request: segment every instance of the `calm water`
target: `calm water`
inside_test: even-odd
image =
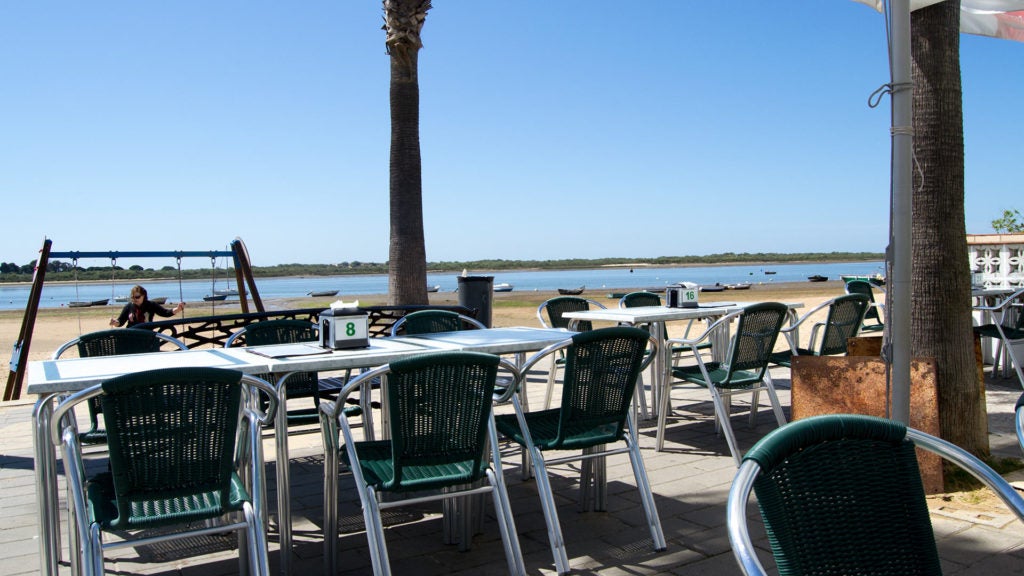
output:
[[[765,266],[709,266],[678,268],[611,268],[571,270],[494,272],[485,275],[493,276],[495,284],[511,283],[516,291],[555,290],[559,288],[575,288],[585,284],[588,291],[620,291],[631,288],[660,288],[683,281],[705,284],[803,282],[811,275],[827,276],[831,280],[838,280],[840,275],[872,275],[883,272],[883,262],[862,262],[856,263],[784,264]],[[387,293],[387,275],[361,275],[355,276],[269,278],[256,281],[262,300],[300,297],[311,291],[338,290],[339,299],[351,295]],[[46,309],[65,306],[72,301],[89,301],[110,298],[112,307],[114,297],[127,295],[133,283],[129,282],[108,283],[44,284],[40,306]],[[209,280],[174,281],[147,281],[145,285],[151,298],[165,296],[171,303],[183,298],[186,302],[201,302],[203,297],[212,293],[214,287]],[[26,307],[30,289],[28,285],[10,286],[0,285],[0,309],[22,309]],[[456,273],[428,275],[428,285],[439,285],[444,292],[454,291],[457,286]],[[215,287],[219,289],[229,288],[222,277]]]

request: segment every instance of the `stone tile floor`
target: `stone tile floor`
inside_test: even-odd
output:
[[[653,553],[628,461],[624,455],[609,459],[608,512],[578,512],[576,505],[578,467],[560,466],[552,483],[559,498],[559,510],[573,573],[606,576],[656,574],[697,575],[738,574],[728,543],[724,512],[727,492],[735,470],[724,440],[715,434],[710,400],[706,391],[678,388],[672,395],[679,420],[670,421],[665,452],[654,452],[654,422],[644,422],[641,428],[643,452],[668,544],[666,552]],[[30,425],[31,401],[0,404],[0,517],[5,518],[0,530],[0,575],[39,574],[36,505]],[[469,552],[442,542],[440,504],[400,509],[389,514],[386,536],[394,574],[501,574],[505,569],[500,537],[490,508]],[[958,505],[948,505],[932,514],[945,574],[1024,574],[1024,525],[1014,517]],[[322,574],[322,449],[318,432],[294,435],[290,442],[294,527],[293,574]],[[116,552],[106,566],[109,573],[208,576],[238,573],[234,538],[211,538],[189,543],[189,553],[208,553],[185,557],[174,548],[138,547]],[[520,480],[518,454],[509,447],[504,448],[505,474],[528,574],[555,573],[535,483]],[[367,574],[371,571],[360,510],[348,476],[342,475],[340,573]],[[1012,410],[1021,389],[1012,379],[987,381],[991,447],[996,455],[1021,456],[1014,434]],[[736,399],[733,425],[743,450],[775,426],[764,399],[755,429],[746,426],[745,397]],[[766,567],[772,565],[755,506],[750,505],[751,524]],[[775,370],[782,404],[788,406],[788,371]],[[280,551],[273,529],[271,533],[271,567],[276,571]],[[268,462],[268,478],[273,479],[275,461]],[[266,454],[273,459],[272,439],[268,438]],[[70,574],[65,555],[60,574]]]

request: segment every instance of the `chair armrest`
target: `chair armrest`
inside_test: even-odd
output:
[[[267,397],[268,403],[266,410],[262,411],[253,406],[249,408],[254,414],[262,425],[266,425],[273,421],[277,408],[278,410],[279,400],[276,387],[272,384],[260,378],[249,375],[243,375],[242,380],[243,385],[248,387],[258,394],[261,393]]]
[[[512,384],[505,389],[500,395],[495,391],[494,404],[502,404],[508,401],[518,390],[525,372],[521,372],[519,368],[513,363],[502,357],[499,361],[499,367],[504,369],[512,373]]]
[[[738,310],[727,314],[721,317],[709,326],[700,334],[696,337],[692,338],[678,338],[666,340],[666,346],[678,345],[685,346],[695,349],[698,344],[709,339],[715,330],[726,324],[736,317],[743,313],[743,310]]]
[[[915,445],[934,453],[954,463],[968,472],[991,489],[1018,518],[1024,521],[1024,500],[1008,482],[977,457],[958,446],[942,439],[912,428],[908,427],[906,435]]]
[[[747,503],[755,481],[760,471],[760,467],[756,461],[748,460],[742,463],[735,476],[729,491],[727,502],[727,531],[734,556],[743,574],[748,575],[763,575],[767,574],[757,557],[756,550],[751,540],[747,523]]]

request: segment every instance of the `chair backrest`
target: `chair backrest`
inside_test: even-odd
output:
[[[419,490],[476,481],[482,477],[487,465],[485,440],[491,412],[492,398],[500,360],[496,355],[460,351],[424,354],[390,363],[387,375],[387,387],[394,477],[382,485],[383,489],[397,491]],[[405,473],[415,467],[435,466],[457,463],[458,475],[425,479],[422,474]]]
[[[391,332],[392,337],[400,334],[411,335],[455,331],[466,329],[486,329],[485,325],[474,318],[445,310],[421,310],[407,314],[398,320],[392,325]]]
[[[245,346],[251,346],[298,343],[303,342],[314,342],[318,340],[318,326],[314,323],[304,320],[284,319],[268,320],[252,323],[235,332],[225,343],[225,347],[232,347],[239,339],[244,337]]]
[[[169,336],[148,330],[127,328],[96,331],[82,335],[61,345],[53,355],[54,359],[58,358],[67,350],[73,347],[77,348],[79,357],[91,357],[159,352],[164,343],[168,343],[177,349],[183,350],[187,349],[185,344]]]
[[[727,387],[733,374],[739,370],[756,372],[757,379],[763,378],[780,331],[788,315],[788,308],[785,304],[776,302],[764,302],[748,306],[737,317],[736,326],[727,356],[727,361],[722,364],[728,370],[728,377],[722,384]]]
[[[589,310],[591,306],[598,308],[606,308],[602,305],[592,300],[576,296],[560,296],[545,301],[538,307],[537,316],[544,328],[558,328],[569,329],[570,319],[563,316],[567,312],[576,312]],[[586,331],[592,329],[592,323],[588,321],[579,321],[576,326],[576,331]]]
[[[874,306],[875,302],[874,291],[870,282],[863,280],[852,280],[846,283],[846,294],[862,294],[868,297],[868,306],[864,317],[865,321],[871,320],[876,324],[881,324],[882,321],[877,308]]]
[[[770,432],[745,455],[744,462],[753,461],[760,467],[754,487],[776,563],[781,575],[821,573],[896,575],[941,573],[940,565],[913,442],[906,438],[907,430],[902,424],[874,417],[844,414],[806,418]]]
[[[230,500],[231,481],[240,414],[242,372],[213,368],[198,367],[162,369],[133,373],[111,379],[102,384],[103,393],[99,398],[105,415],[118,515],[113,527],[136,527],[133,502],[136,498],[152,500],[154,492],[177,496],[185,494],[208,495],[219,500],[215,505],[224,507]]]
[[[834,298],[829,306],[821,342],[817,354],[823,356],[845,354],[847,350],[847,343],[848,339],[857,335],[863,323],[866,311],[870,308],[868,297],[863,294],[853,293]]]
[[[642,368],[645,354],[650,342],[650,333],[638,328],[625,326],[616,326],[577,333],[572,338],[572,344],[565,349],[565,369],[559,419],[559,430],[554,442],[548,445],[549,448],[588,446],[621,440],[635,386]]]
[[[621,308],[626,308],[652,306],[661,306],[662,302],[661,297],[655,293],[647,291],[638,291],[629,293],[620,298],[618,305]]]

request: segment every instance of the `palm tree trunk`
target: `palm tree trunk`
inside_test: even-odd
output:
[[[389,168],[390,229],[388,303],[394,305],[403,304],[427,304],[426,279],[426,260],[423,221],[421,164],[419,128],[418,52],[421,47],[420,32],[430,5],[430,0],[384,0],[386,43],[390,57],[390,90],[391,142]]]
[[[937,387],[941,436],[973,453],[984,456],[989,452],[983,382],[979,382],[975,357],[971,315],[970,278],[964,214],[964,159],[962,97],[959,57],[959,0],[947,1],[915,11],[912,16],[912,54],[914,153],[918,169],[914,174],[912,242],[913,265],[912,288],[911,348],[913,356],[935,358],[937,365]]]

